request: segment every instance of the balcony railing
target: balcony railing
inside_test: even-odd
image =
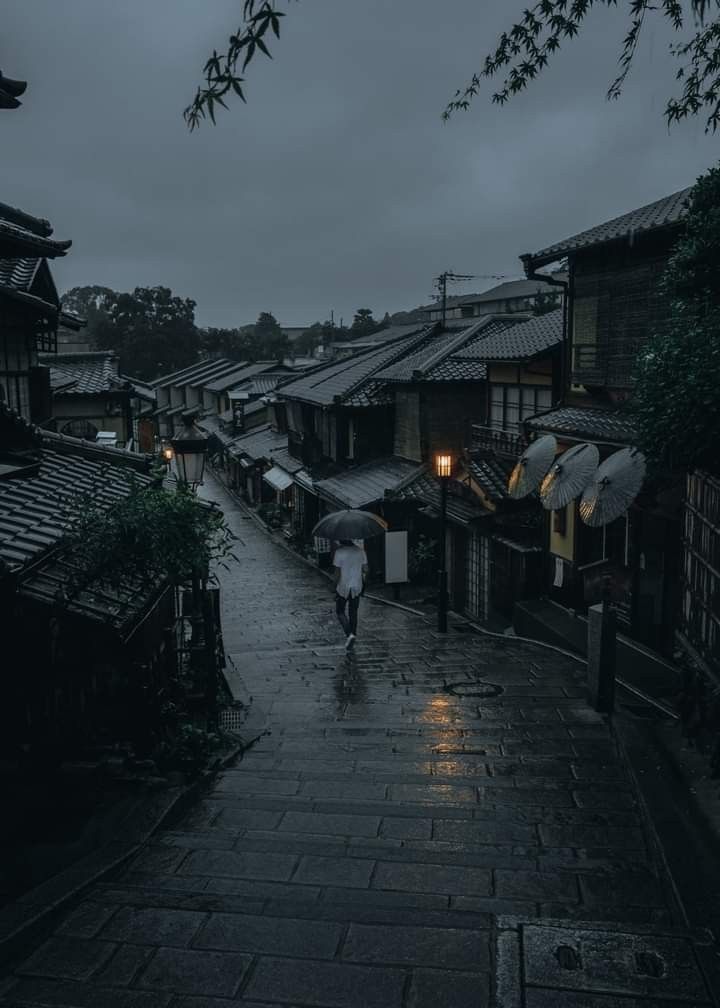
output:
[[[520,433],[473,424],[471,428],[471,450],[475,452],[480,451],[492,451],[498,454],[514,458],[518,458],[526,449],[528,442],[524,435]]]

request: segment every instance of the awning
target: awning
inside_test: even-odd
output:
[[[317,493],[312,476],[305,470],[301,468],[294,475],[294,479],[297,485],[301,487],[305,491],[317,497]]]
[[[285,490],[293,484],[293,478],[284,470],[276,466],[274,466],[263,474],[263,479],[276,490],[281,491]]]

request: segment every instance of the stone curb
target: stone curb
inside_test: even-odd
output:
[[[249,733],[190,784],[162,789],[146,798],[122,827],[124,839],[107,843],[0,909],[0,965],[20,955],[25,945],[44,936],[60,913],[87,890],[131,859],[170,816],[196,800],[219,772],[228,766],[264,733],[259,727]]]

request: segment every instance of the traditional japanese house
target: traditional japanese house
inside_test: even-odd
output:
[[[630,405],[633,390],[635,363],[650,333],[664,324],[668,308],[658,284],[682,224],[687,188],[521,258],[531,279],[539,268],[567,258],[569,272],[567,330],[564,346],[562,402],[523,423],[531,437],[547,432],[556,435],[560,450],[588,440],[598,446],[601,459],[636,440]],[[622,631],[660,652],[671,650],[678,597],[680,542],[680,492],[647,485],[629,512],[604,528],[590,528],[579,520],[577,499],[549,519],[545,535],[546,562],[545,587],[549,599],[582,613],[593,598],[588,594],[590,573],[601,563],[612,569]]]
[[[156,395],[156,404],[155,415],[159,438],[171,438],[182,426],[181,414],[192,410],[200,413],[204,410],[203,389],[217,379],[249,365],[222,358],[215,358],[200,361],[181,370],[154,380],[150,384]]]
[[[435,453],[450,452],[457,461],[450,485],[446,566],[452,607],[476,618],[509,621],[515,600],[537,592],[537,570],[540,550],[538,501],[519,504],[510,500],[506,487],[509,473],[522,448],[520,419],[553,402],[553,374],[562,336],[561,310],[533,318],[526,315],[487,316],[449,337],[439,332],[433,343],[378,374],[394,389],[396,405],[395,452],[424,463],[424,469],[389,495],[390,500],[406,502],[405,519],[411,532],[437,538],[439,483],[432,471]]]
[[[375,348],[359,352],[345,359],[320,366],[298,378],[282,384],[274,396],[284,405],[288,452],[303,466],[293,475],[293,515],[296,532],[307,538],[320,516],[340,507],[354,506],[346,502],[362,496],[365,508],[378,507],[387,489],[398,484],[407,474],[407,460],[399,459],[394,453],[393,434],[394,398],[383,383],[375,378],[378,372],[431,339],[431,332],[419,325]],[[330,542],[318,541],[316,546],[325,563],[329,556]],[[376,570],[382,566],[382,557],[373,555],[370,559]],[[375,496],[367,499],[369,487]]]
[[[91,351],[39,355],[39,362],[49,367],[52,396],[52,409],[50,417],[41,425],[68,435],[94,441],[101,431],[107,436],[114,435],[116,446],[123,447],[130,446],[137,419],[133,406],[137,410],[139,394],[134,391],[130,381],[119,374],[119,360],[113,351]]]
[[[174,597],[169,585],[113,587],[105,583],[75,588],[77,571],[72,551],[65,548],[63,540],[86,493],[99,505],[110,510],[133,487],[149,486],[151,458],[30,427],[17,413],[0,406],[0,577],[3,595],[2,630],[6,678],[0,744],[6,756],[16,754],[21,746],[62,753],[81,753],[84,747],[136,738],[143,728],[143,688],[166,674],[174,656],[166,632],[173,625]]]
[[[544,310],[549,310],[560,305],[562,293],[557,284],[551,281],[566,278],[564,273],[558,271],[549,279],[541,278],[509,280],[478,294],[452,296],[447,299],[445,314],[446,324],[454,328],[469,325],[468,320],[488,315],[536,313],[542,305]],[[436,304],[426,310],[428,321],[433,322],[442,320],[442,307]]]
[[[50,414],[50,390],[48,370],[38,367],[38,351],[55,352],[56,336],[61,313],[59,297],[46,260],[66,255],[72,242],[53,240],[51,223],[0,203],[0,401],[28,420],[41,421]]]

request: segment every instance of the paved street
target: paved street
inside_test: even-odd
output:
[[[635,796],[606,724],[585,705],[580,668],[567,658],[529,645],[453,631],[443,638],[418,616],[363,600],[356,653],[346,657],[327,580],[272,542],[231,503],[228,516],[241,539],[240,564],[224,575],[225,647],[241,671],[248,691],[267,716],[270,732],[218,779],[208,794],[153,842],[118,878],[96,888],[58,925],[56,934],[30,956],[4,990],[0,1004],[90,1006],[107,1008],[218,1008],[228,1004],[338,1008],[477,1008],[490,1004],[494,973],[493,925],[499,915],[671,925],[664,884],[655,877]],[[210,486],[205,492],[225,500],[223,490]]]

